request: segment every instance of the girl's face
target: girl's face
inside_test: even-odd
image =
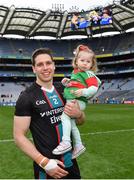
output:
[[[92,65],[93,61],[92,63],[93,55],[93,54],[88,52],[82,51],[81,51],[78,56],[77,61],[76,59],[76,64],[78,68],[79,69],[83,71],[86,71],[91,69]]]

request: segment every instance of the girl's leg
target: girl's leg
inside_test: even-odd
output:
[[[66,152],[71,150],[72,149],[71,142],[71,137],[70,139],[71,131],[71,118],[63,112],[61,116],[62,125],[63,133],[62,140],[58,146],[54,149],[52,153],[56,155],[64,154]]]
[[[79,130],[74,119],[72,119],[71,122],[71,130],[73,138],[74,145],[74,149],[72,155],[72,159],[76,158],[77,157],[85,151],[86,149],[82,143],[82,142]],[[78,101],[79,105],[81,110],[84,110],[86,106],[84,102],[82,101]]]

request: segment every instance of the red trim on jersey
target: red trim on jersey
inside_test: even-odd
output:
[[[82,88],[86,88],[87,87],[82,84],[82,83],[75,81],[70,81],[67,85],[67,87],[76,87],[82,89]]]
[[[93,86],[99,87],[98,86],[98,79],[97,81],[96,77],[91,77],[85,80],[86,82],[88,87]]]
[[[83,71],[78,69],[79,68],[75,68],[73,71],[74,74],[76,74],[80,72],[84,72]]]
[[[53,108],[53,107],[48,98],[45,91],[43,90],[42,90],[44,95],[46,98],[50,107]]]
[[[62,103],[63,106],[64,104],[64,103],[62,99],[57,91],[55,87],[54,88],[54,89],[56,92],[58,96]]]
[[[60,143],[60,135],[58,126],[57,124],[56,129],[58,139],[58,143]]]

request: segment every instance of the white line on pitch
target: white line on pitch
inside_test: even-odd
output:
[[[0,143],[7,142],[14,142],[14,139],[2,139],[4,140],[0,140]],[[31,140],[32,140],[32,138],[28,138]]]
[[[103,134],[116,133],[125,132],[129,132],[134,131],[134,129],[126,129],[122,130],[118,130],[108,131],[96,132],[86,133],[82,133],[80,134],[84,136],[87,135],[92,135]]]
[[[97,132],[85,133],[81,133],[82,136],[91,135],[104,134],[114,133],[125,132],[129,132],[134,131],[134,129],[128,129],[124,130],[120,130],[108,131]],[[5,142],[14,142],[14,139],[2,139],[4,140],[0,140],[0,143]],[[32,140],[32,138],[28,138],[31,140]]]

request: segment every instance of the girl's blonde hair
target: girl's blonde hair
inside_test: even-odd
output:
[[[92,60],[92,66],[90,70],[94,71],[95,72],[99,71],[98,70],[97,63],[94,51],[87,46],[83,45],[79,45],[79,47],[78,45],[75,51],[74,50],[75,56],[72,62],[72,64],[73,68],[77,68],[77,63],[76,63],[80,52],[82,52],[82,51],[91,53],[93,55]]]

